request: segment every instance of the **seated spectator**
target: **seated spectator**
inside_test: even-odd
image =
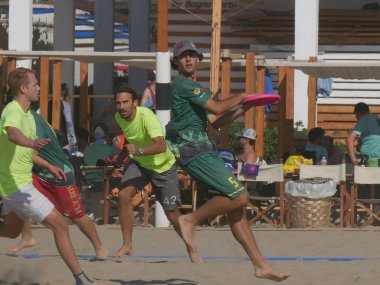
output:
[[[308,142],[305,147],[305,151],[312,153],[315,153],[316,159],[316,161],[314,161],[314,164],[318,164],[324,156],[327,160],[328,158],[328,154],[327,150],[322,144],[323,137],[325,133],[325,132],[322,128],[316,127],[309,130],[308,135]]]
[[[77,143],[76,145],[79,152],[84,153],[85,148],[89,145],[89,132],[87,129],[83,128],[78,128],[76,131]]]
[[[115,113],[117,112],[116,105],[114,101],[114,99],[109,99],[103,104],[103,108],[94,116],[91,119],[92,124],[94,127],[93,131],[94,131],[96,126],[97,126],[101,123],[105,124],[107,127],[111,136],[114,136],[120,133],[121,133],[120,127],[118,125],[115,120]]]
[[[303,155],[305,151],[305,147],[307,143],[308,139],[308,137],[307,132],[303,130],[302,131],[298,131],[298,130],[293,133],[293,143],[291,147],[284,153],[282,157],[284,163],[288,158],[289,156],[296,155]]]
[[[110,134],[106,125],[104,124],[100,124],[94,128],[94,139],[93,143],[89,144],[84,150],[84,160],[87,166],[96,166],[99,159],[107,158],[111,158],[115,156],[117,152],[110,144]],[[93,184],[95,189],[94,191],[104,192],[103,177],[103,170],[85,170],[86,178],[89,182]]]
[[[256,163],[257,161],[257,157],[255,152],[256,132],[254,129],[250,128],[243,128],[237,135],[237,136],[239,140],[239,149],[237,155],[238,160],[249,163]]]
[[[100,124],[94,129],[94,141],[89,144],[89,132],[85,129],[79,128],[77,132],[78,150],[84,152],[84,161],[87,166],[96,166],[99,159],[108,158],[113,158],[118,152],[110,144],[110,137],[107,129],[104,125]],[[85,176],[87,181],[92,185],[92,189],[85,194],[87,195],[85,204],[86,211],[90,213],[89,215],[95,219],[99,219],[103,216],[102,207],[99,201],[103,199],[104,187],[103,169],[98,170],[85,170]],[[120,181],[120,177],[110,177],[110,185],[111,189],[117,185]]]
[[[328,161],[328,165],[337,165],[342,163],[344,155],[340,148],[334,145],[334,139],[330,136],[324,136],[323,139],[322,143],[325,148],[326,148],[328,152],[328,156],[327,161]]]

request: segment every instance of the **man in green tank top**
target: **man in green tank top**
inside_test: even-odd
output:
[[[248,254],[255,269],[257,277],[280,281],[285,279],[290,275],[276,270],[270,266],[259,250],[246,219],[245,208],[248,202],[249,194],[231,171],[226,168],[222,159],[218,156],[215,146],[208,136],[207,131],[207,123],[211,123],[214,128],[218,128],[232,122],[252,106],[251,104],[242,106],[243,101],[249,94],[242,93],[221,101],[213,98],[213,93],[195,81],[195,75],[198,63],[204,58],[193,42],[185,40],[175,44],[173,54],[172,67],[178,70],[179,74],[171,84],[172,118],[166,128],[166,138],[170,147],[177,157],[181,165],[190,175],[210,195],[210,200],[195,211],[179,218],[179,223],[183,238],[189,247],[194,246],[194,233],[196,226],[206,219],[222,214],[227,213],[233,235],[240,243]]]

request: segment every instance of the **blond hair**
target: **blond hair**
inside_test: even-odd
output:
[[[18,95],[21,85],[25,85],[29,84],[29,79],[28,74],[34,74],[35,76],[35,71],[32,70],[27,68],[15,68],[8,76],[8,85],[13,95],[14,96]]]

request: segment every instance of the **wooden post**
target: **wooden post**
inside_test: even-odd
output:
[[[222,0],[215,0],[211,3],[213,3],[212,19],[212,35],[211,48],[210,55],[211,53],[210,65],[211,63],[210,70],[210,90],[213,92],[214,96],[218,93],[219,87],[219,79],[220,57],[220,47],[221,25],[221,14]],[[211,139],[216,140],[216,130],[209,125],[208,131]]]
[[[222,75],[221,79],[222,84],[221,93],[221,98],[222,100],[226,99],[230,97],[231,79],[231,66],[232,62],[231,58],[227,57],[222,59]],[[228,149],[229,143],[229,130],[228,126],[225,126],[221,128],[220,135],[220,147],[223,149]]]
[[[48,106],[49,82],[49,58],[47,57],[41,57],[40,60],[40,77],[39,81],[40,87],[40,114],[46,121],[48,118],[48,111],[52,112],[52,110],[48,110]]]
[[[280,100],[278,106],[278,111],[279,115],[278,118],[278,147],[277,158],[281,158],[284,153],[288,148],[288,142],[286,142],[286,138],[285,136],[287,127],[286,114],[286,69],[284,66],[280,66],[278,70],[278,93],[280,96]]]
[[[287,148],[289,148],[291,143],[293,139],[294,125],[294,73],[294,69],[292,68],[287,68],[286,73],[286,114],[287,128],[285,131],[285,140],[287,143]]]
[[[309,75],[308,84],[308,130],[312,129],[312,128],[316,127],[317,103],[317,81],[316,77],[310,76]],[[317,57],[310,57],[309,62],[315,62],[317,61]]]
[[[52,105],[52,120],[51,124],[54,130],[55,129],[60,129],[61,109],[61,95],[62,73],[62,60],[55,60],[53,64],[53,84]]]
[[[168,50],[168,1],[166,0],[159,0],[157,4],[157,36],[158,34],[157,41],[157,51],[160,52],[167,52]]]
[[[255,151],[258,157],[263,157],[264,155],[264,124],[265,120],[264,115],[264,106],[260,106],[255,108],[255,128],[257,135],[257,137],[255,147]],[[265,67],[261,66],[257,68],[257,93],[262,95],[265,91]]]
[[[255,53],[253,52],[247,52],[246,57],[246,82],[245,89],[246,93],[251,93],[252,95],[255,91]],[[245,114],[245,127],[248,128],[253,128],[254,126],[254,108],[250,108]]]
[[[79,110],[80,108],[79,123],[80,127],[84,128],[88,130],[90,129],[90,124],[88,119],[90,116],[90,108],[88,92],[88,64],[84,62],[80,62],[80,91]]]
[[[7,74],[7,75],[16,68],[16,58],[8,58]]]

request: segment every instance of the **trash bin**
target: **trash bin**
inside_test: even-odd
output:
[[[310,227],[330,227],[331,209],[331,198],[337,191],[335,182],[331,179],[315,177],[315,178],[293,181],[288,181],[285,186],[285,191],[289,200],[290,204],[291,227],[299,228]]]

